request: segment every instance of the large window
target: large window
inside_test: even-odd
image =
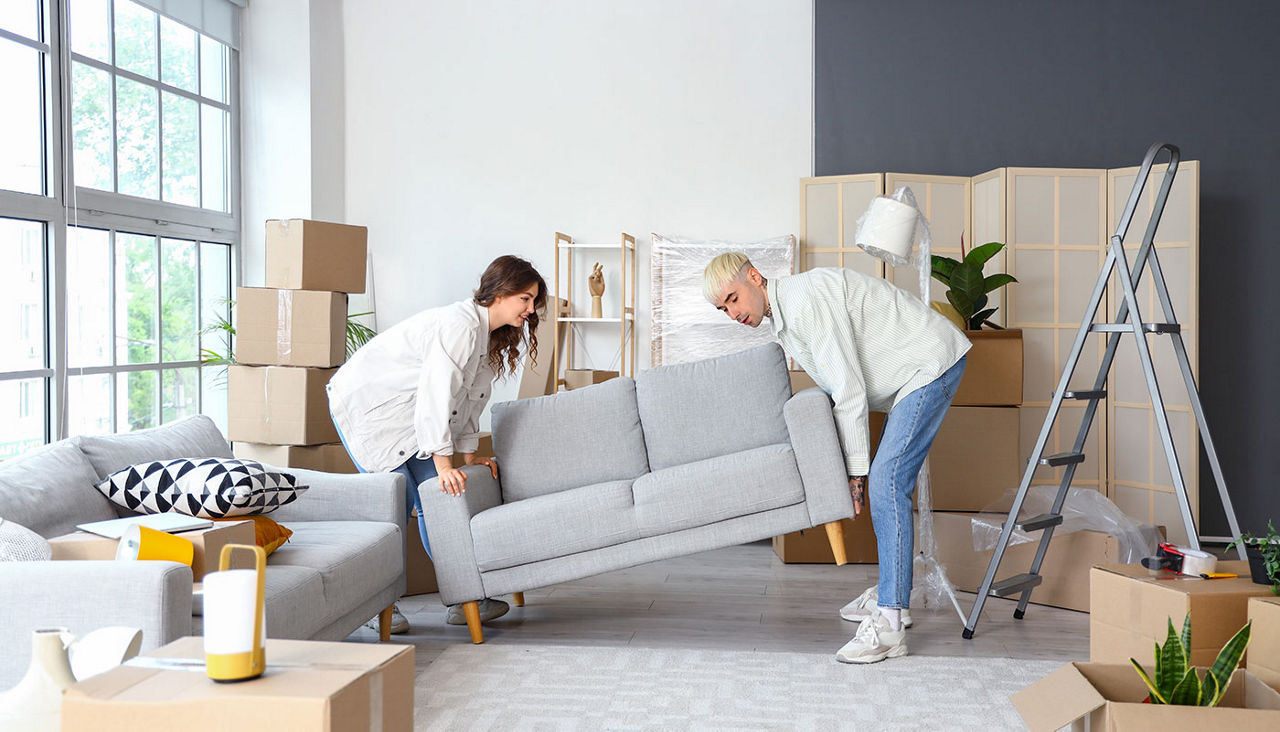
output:
[[[233,45],[234,10],[227,0],[198,0],[176,5],[193,17],[173,19],[152,9],[166,4],[153,0],[0,0],[0,223],[0,456],[2,460],[49,441],[76,434],[133,431],[204,412],[226,427],[225,379],[217,370],[200,366],[200,350],[223,348],[201,332],[227,316],[238,228],[236,192],[237,60]],[[200,24],[203,18],[232,18],[214,32]]]

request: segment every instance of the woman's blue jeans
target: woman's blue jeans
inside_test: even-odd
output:
[[[437,476],[437,471],[433,460],[423,460],[415,456],[393,470],[406,478],[405,502],[406,506],[406,522],[416,508],[418,516],[418,525],[423,546],[429,558],[431,554],[419,490],[419,486],[424,482]],[[344,447],[351,456],[351,452],[346,440],[335,421],[335,428]],[[368,472],[352,458],[352,462],[361,473]]]
[[[963,358],[945,373],[927,385],[910,393],[890,412],[868,476],[870,512],[877,540],[879,560],[878,604],[885,607],[908,608],[913,582],[914,530],[912,500],[918,475],[963,375],[967,359]]]

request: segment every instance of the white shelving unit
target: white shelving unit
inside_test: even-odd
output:
[[[562,328],[566,328],[565,354],[562,365],[558,348],[553,354],[553,368],[557,392],[565,383],[563,372],[574,367],[575,339],[578,327],[611,325],[618,328],[619,344],[619,374],[634,377],[635,371],[636,256],[636,244],[633,235],[621,232],[619,244],[597,244],[576,242],[570,235],[555,232],[555,296],[568,302],[567,317],[556,315],[554,322],[554,336],[556,344],[560,342]],[[619,251],[621,267],[619,279],[618,311],[620,316],[599,318],[574,316],[573,283],[575,268],[575,254],[583,250]],[[566,270],[565,285],[562,293],[561,273]]]

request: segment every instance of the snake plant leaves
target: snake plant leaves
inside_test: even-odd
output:
[[[1214,677],[1218,683],[1219,689],[1216,697],[1209,706],[1216,706],[1229,685],[1232,677],[1248,645],[1251,634],[1251,620],[1228,641],[1221,650],[1214,663],[1209,670],[1208,675]]]

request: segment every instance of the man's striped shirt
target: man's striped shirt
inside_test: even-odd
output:
[[[868,411],[887,411],[913,391],[935,380],[963,357],[972,345],[961,331],[918,298],[883,279],[840,268],[819,268],[795,275],[775,278],[766,285],[772,316],[772,328],[786,351],[834,401],[834,416],[849,476],[864,476],[870,471]]]

